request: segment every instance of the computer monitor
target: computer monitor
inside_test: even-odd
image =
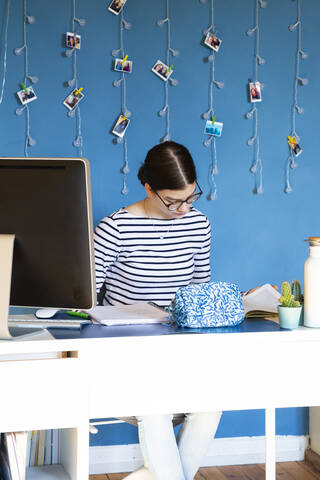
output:
[[[6,288],[10,295],[10,305],[28,307],[49,307],[65,309],[91,309],[96,303],[93,246],[93,232],[89,162],[81,158],[0,158],[0,260],[0,301],[2,305],[0,309],[0,339],[8,331],[7,324],[9,300],[6,296]],[[11,282],[10,287],[10,273],[11,267],[10,250],[14,234],[14,241]]]

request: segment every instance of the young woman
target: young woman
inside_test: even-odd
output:
[[[196,169],[189,151],[183,146],[174,142],[165,142],[151,149],[139,171],[138,178],[145,187],[146,197],[130,206],[122,208],[102,220],[96,229],[95,240],[97,291],[101,303],[107,305],[134,303],[140,301],[153,302],[161,306],[168,306],[179,287],[192,283],[208,282],[210,278],[210,224],[205,215],[193,207],[193,203],[201,197],[202,192],[197,182]],[[174,434],[172,421],[173,415],[150,415],[137,417],[140,443],[145,466],[125,477],[131,480],[192,480],[198,469],[219,424],[221,412],[185,413],[185,419],[176,440]]]

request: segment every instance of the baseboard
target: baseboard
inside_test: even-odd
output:
[[[265,439],[262,435],[257,437],[243,437],[214,439],[202,464],[203,467],[210,466],[234,465],[247,464],[264,463],[265,459]],[[143,463],[139,444],[125,445],[90,447],[90,474],[100,474],[107,473],[128,472],[136,470]],[[276,462],[295,461],[303,461],[308,442],[308,436],[276,436]]]

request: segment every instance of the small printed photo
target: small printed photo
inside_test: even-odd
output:
[[[208,32],[208,33],[206,36],[204,41],[205,45],[212,49],[216,52],[218,52],[222,42],[222,40],[215,36],[214,33]]]
[[[116,60],[115,58],[114,69],[116,71],[127,73],[131,73],[132,72],[132,68],[133,62],[128,60],[125,61],[123,65],[123,59],[121,59],[117,58]]]
[[[250,102],[260,102],[262,101],[261,94],[261,87],[260,82],[251,82],[249,84]]]
[[[162,61],[158,60],[155,64],[152,69],[153,72],[163,80],[166,82],[173,72],[173,69],[168,66],[164,63]]]
[[[112,131],[112,133],[119,137],[123,137],[130,122],[130,120],[126,117],[124,115],[120,115]]]
[[[210,135],[219,136],[219,137],[222,135],[223,123],[219,122],[212,123],[212,121],[211,120],[207,120],[205,128],[205,133]]]
[[[121,11],[125,4],[127,0],[113,0],[107,9],[116,15],[118,15]]]
[[[24,90],[20,90],[17,94],[22,104],[24,105],[33,101],[37,99],[37,97],[33,89],[33,87],[29,86],[31,87],[28,87]]]
[[[298,143],[296,139],[295,140],[294,142],[288,142],[290,147],[297,158],[302,152],[302,149]]]
[[[84,96],[85,95],[81,92],[79,92],[77,91],[79,90],[75,88],[72,92],[72,93],[67,96],[63,103],[69,110],[73,110],[82,99]],[[76,92],[78,92],[77,95]]]
[[[71,33],[73,32],[67,32],[66,35],[66,46],[70,48],[73,48],[80,49],[81,45],[81,36],[77,34]]]

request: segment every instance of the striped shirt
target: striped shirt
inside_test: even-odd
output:
[[[133,215],[123,208],[104,218],[96,228],[95,237],[96,286],[98,294],[104,283],[106,290],[102,304],[130,304],[142,301],[154,302],[160,306],[165,306],[169,305],[178,288],[193,283],[201,283],[210,281],[210,243],[211,231],[210,224],[206,216],[193,207],[184,217],[172,219],[157,219]]]

